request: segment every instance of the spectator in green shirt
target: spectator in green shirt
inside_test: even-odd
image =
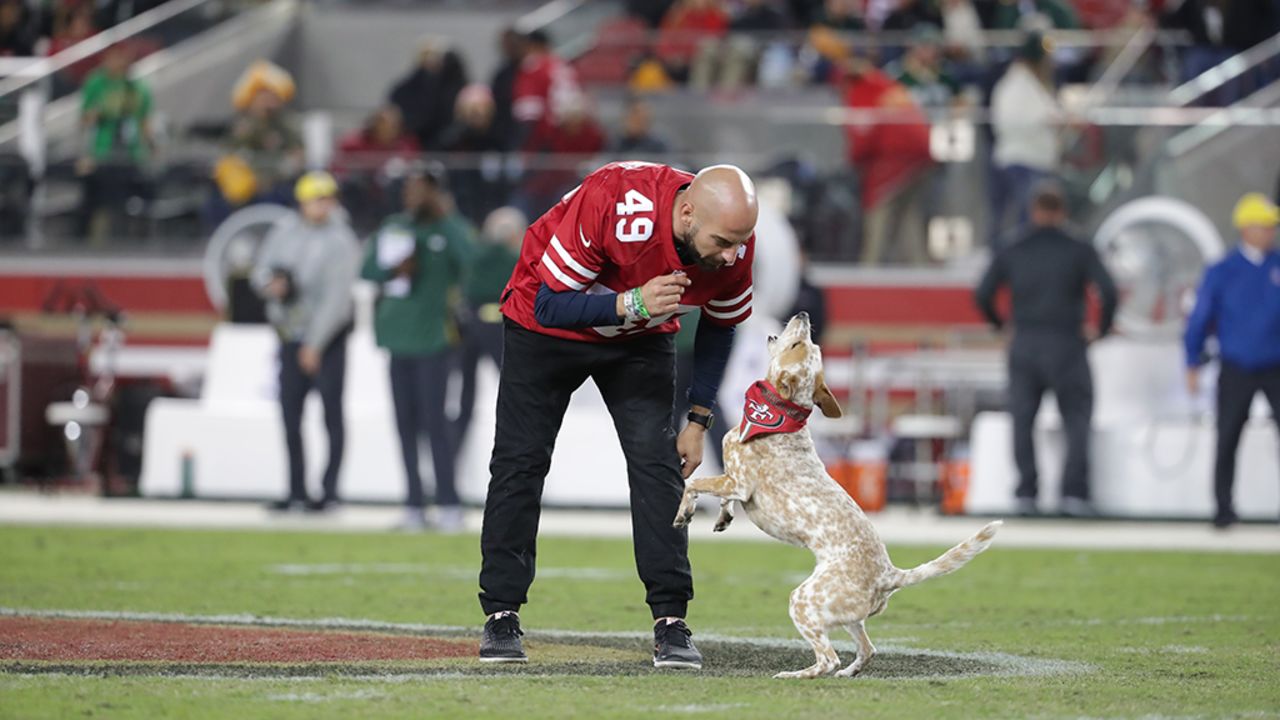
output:
[[[84,150],[77,164],[77,173],[82,179],[82,198],[77,225],[78,236],[101,240],[109,231],[110,216],[102,211],[121,210],[130,197],[146,195],[143,167],[149,156],[152,142],[150,123],[152,100],[150,90],[139,80],[128,77],[134,55],[129,47],[118,44],[106,50],[101,67],[88,77],[82,89],[81,126],[85,134]]]
[[[425,512],[426,503],[418,464],[418,440],[424,431],[430,439],[438,509],[434,527],[443,531],[462,530],[463,516],[455,485],[455,446],[445,412],[446,387],[452,363],[453,337],[451,299],[464,279],[474,229],[454,211],[445,187],[444,170],[438,163],[415,167],[406,178],[403,190],[404,212],[389,217],[366,246],[361,277],[381,284],[374,317],[377,344],[390,352],[390,383],[408,485],[405,517],[399,528],[414,531],[429,528]]]
[[[460,362],[461,386],[459,414],[454,426],[455,443],[460,448],[469,427],[475,402],[476,370],[481,357],[489,357],[501,370],[503,338],[503,316],[501,310],[501,295],[519,258],[523,237],[528,225],[526,216],[515,207],[502,207],[491,212],[486,218],[464,288],[464,308],[462,328],[463,344]]]

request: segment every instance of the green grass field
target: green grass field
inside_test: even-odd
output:
[[[787,594],[812,567],[808,552],[778,544],[695,541],[692,550],[697,591],[689,619],[708,665],[699,675],[651,669],[645,637],[650,623],[627,540],[543,539],[539,549],[540,574],[523,615],[532,663],[523,668],[489,668],[468,660],[373,663],[355,669],[331,666],[218,667],[0,661],[0,716],[25,718],[278,717],[518,717],[946,718],[955,717],[1280,717],[1280,556],[1023,550],[1002,547],[998,537],[993,548],[959,573],[904,590],[867,627],[881,653],[863,677],[780,682],[769,675],[809,664],[808,651],[767,639],[798,639],[787,616]],[[333,618],[451,626],[438,632],[456,634],[480,625],[475,578],[479,555],[477,537],[0,527],[0,607],[13,609],[148,612],[201,616],[240,614],[302,620]],[[890,548],[899,567],[926,561],[944,548]],[[580,630],[573,646],[539,633],[548,629]],[[840,637],[843,661],[853,660],[846,638]]]

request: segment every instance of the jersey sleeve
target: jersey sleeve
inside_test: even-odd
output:
[[[606,203],[612,200],[607,188],[598,177],[589,177],[562,201],[568,204],[540,260],[538,273],[542,282],[556,292],[584,291],[594,283],[606,260],[604,238],[600,231],[607,216]]]
[[[705,303],[702,309],[704,317],[711,323],[722,326],[735,326],[751,316],[753,304],[753,277],[752,268],[756,238],[754,234],[742,246],[742,253],[735,263],[723,270],[733,273],[731,280],[717,296]]]

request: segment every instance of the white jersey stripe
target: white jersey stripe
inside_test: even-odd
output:
[[[708,307],[703,307],[703,312],[710,317],[722,320],[727,320],[735,318],[744,314],[752,308],[752,303],[748,302],[736,310],[729,312],[718,312],[713,310]]]
[[[565,285],[575,290],[582,291],[586,288],[585,284],[574,279],[570,276],[562,271],[554,262],[548,253],[544,252],[541,261],[550,271],[553,275]]]
[[[598,271],[591,271],[580,263],[570,255],[560,242],[557,236],[553,235],[550,245],[555,250],[566,266],[574,271],[586,280],[593,280],[598,276]]]
[[[753,290],[753,286],[749,286],[741,295],[729,300],[712,300],[706,303],[707,306],[712,307],[726,308],[734,306],[749,296],[750,296]]]

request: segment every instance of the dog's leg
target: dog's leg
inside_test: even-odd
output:
[[[723,532],[730,525],[734,518],[732,507],[733,500],[727,499],[722,499],[720,505],[720,509],[718,517],[712,532]]]
[[[726,475],[695,478],[687,483],[673,526],[678,528],[686,526],[694,514],[697,499],[700,494],[709,494],[725,499],[733,499],[746,500],[741,495],[738,483],[732,478]]]
[[[851,635],[858,648],[857,653],[857,659],[847,667],[835,673],[839,677],[853,677],[859,674],[868,664],[875,653],[875,648],[871,642],[865,630],[865,621],[859,621],[855,623],[846,625],[846,629]]]
[[[839,666],[839,658],[831,643],[822,616],[822,610],[816,601],[812,578],[799,587],[791,594],[790,613],[792,620],[802,636],[809,642],[815,653],[815,664],[800,671],[778,673],[773,677],[781,679],[809,679],[829,674]]]

